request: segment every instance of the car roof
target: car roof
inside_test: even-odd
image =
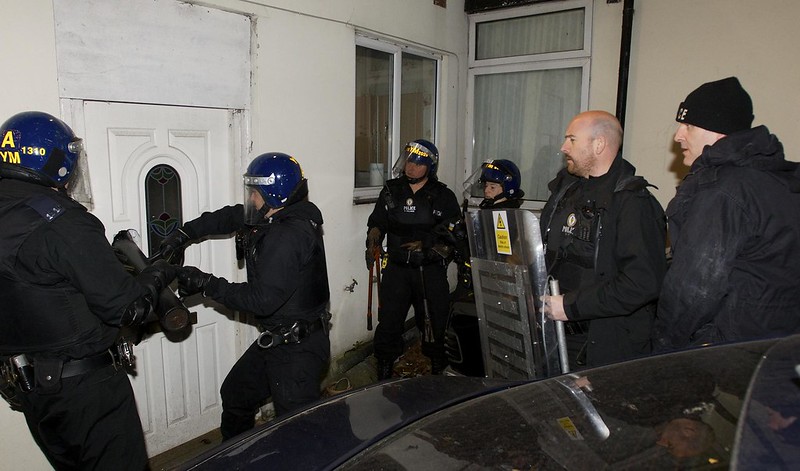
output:
[[[422,462],[433,469],[457,469],[490,467],[495,469],[566,468],[662,469],[668,467],[714,469],[754,462],[771,445],[749,446],[746,456],[740,452],[755,439],[740,429],[751,420],[760,423],[763,407],[744,402],[752,398],[770,402],[775,382],[781,385],[783,409],[788,413],[798,406],[794,369],[800,349],[800,335],[781,340],[775,339],[716,346],[650,357],[537,381],[510,382],[478,378],[427,376],[382,383],[338,396],[224,444],[180,469],[365,469],[417,469]]]
[[[376,384],[344,393],[320,402],[296,414],[273,421],[222,444],[179,467],[182,470],[205,469],[262,469],[265,465],[272,469],[321,469],[334,466],[384,436],[440,409],[487,392],[513,386],[521,382],[469,377],[422,376],[413,378],[404,378]]]

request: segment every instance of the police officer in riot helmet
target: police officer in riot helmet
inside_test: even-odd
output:
[[[464,183],[465,209],[468,197],[482,197],[479,207],[483,209],[489,208],[500,209],[517,209],[523,204],[524,191],[520,188],[521,176],[518,166],[508,159],[490,159],[483,162]],[[472,279],[469,250],[465,227],[461,224],[453,231],[457,241],[455,257],[458,273],[458,284],[451,297],[455,300],[467,299],[472,303]]]
[[[263,332],[231,369],[221,388],[222,405],[221,432],[225,440],[254,427],[257,410],[271,397],[278,417],[320,398],[321,380],[329,357],[328,314],[329,290],[320,210],[307,199],[307,181],[297,160],[287,154],[274,152],[260,155],[251,162],[244,176],[244,203],[204,213],[196,219],[185,224],[164,240],[160,249],[169,258],[186,245],[211,235],[236,234],[246,266],[247,281],[238,283],[200,271],[197,267],[186,266],[178,270],[179,291],[183,297],[199,293],[235,310],[253,314]]]
[[[55,469],[142,470],[148,465],[141,423],[125,368],[121,368],[117,342],[120,327],[141,325],[156,306],[159,292],[175,277],[175,269],[165,262],[155,263],[134,277],[129,274],[106,239],[104,225],[66,192],[83,152],[83,143],[63,121],[43,112],[21,112],[0,125],[0,216],[4,222],[0,229],[0,325],[0,391],[13,408],[23,412],[34,439]]]
[[[460,220],[460,208],[454,193],[436,178],[439,155],[436,145],[426,140],[419,139],[405,145],[393,169],[395,178],[388,180],[382,189],[368,221],[366,260],[368,269],[374,262],[376,253],[382,253],[382,238],[387,235],[387,249],[379,295],[381,300],[373,342],[378,380],[391,378],[393,363],[404,351],[404,325],[410,306],[414,306],[415,319],[422,336],[422,352],[431,359],[432,374],[441,374],[447,363],[444,350],[444,337],[449,315],[447,265],[452,259],[454,240],[452,229]]]
[[[511,161],[504,159],[493,159],[484,161],[478,170],[467,181],[466,187],[468,191],[482,190],[483,199],[480,204],[480,208],[517,208],[521,206],[524,193],[520,188],[521,175],[518,166]]]

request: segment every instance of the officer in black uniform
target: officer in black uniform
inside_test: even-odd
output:
[[[651,330],[655,317],[655,306],[666,269],[665,243],[666,223],[663,209],[648,190],[648,181],[635,174],[635,168],[619,153],[622,143],[622,128],[615,116],[603,111],[588,111],[575,116],[567,128],[562,149],[568,163],[549,184],[551,195],[542,211],[541,224],[548,273],[559,281],[562,295],[546,297],[544,311],[555,320],[566,321],[567,345],[571,370],[602,365],[648,354],[652,349]]]
[[[383,270],[380,290],[381,302],[373,344],[379,380],[391,377],[393,363],[404,351],[403,335],[405,322],[410,306],[414,306],[416,323],[422,334],[422,352],[431,359],[432,374],[440,374],[447,365],[444,349],[444,337],[449,313],[447,265],[451,261],[454,241],[451,231],[460,220],[460,208],[454,193],[435,178],[439,155],[435,146],[427,140],[420,139],[407,143],[393,169],[396,178],[387,181],[368,220],[366,259],[368,269],[374,263],[376,251],[380,252],[384,234],[388,237],[387,262]]]
[[[227,439],[252,428],[257,410],[271,395],[277,416],[282,415],[320,398],[322,377],[330,355],[328,332],[329,289],[322,231],[322,215],[318,208],[307,200],[307,181],[297,160],[284,153],[267,153],[254,158],[244,176],[245,204],[224,207],[187,223],[162,242],[161,251],[170,258],[188,243],[207,236],[237,233],[247,267],[247,283],[233,283],[189,266],[178,269],[179,290],[185,297],[199,292],[234,310],[253,314],[263,330],[260,336],[234,365],[221,387],[222,404],[221,433]]]
[[[31,433],[53,467],[59,470],[143,470],[148,466],[143,433],[132,390],[125,369],[120,366],[115,343],[121,326],[134,326],[143,322],[154,309],[159,293],[175,276],[175,270],[165,262],[153,264],[134,278],[124,268],[106,239],[104,225],[65,192],[84,146],[65,123],[43,112],[23,112],[13,116],[0,126],[0,219],[0,306],[0,388],[11,405],[24,413]]]

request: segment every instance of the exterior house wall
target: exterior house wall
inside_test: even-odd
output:
[[[793,45],[800,41],[800,32],[793,23],[800,13],[800,3],[793,0],[669,0],[637,0],[635,9],[626,126],[625,153],[643,176],[659,188],[653,192],[664,206],[675,194],[675,188],[686,171],[681,162],[680,149],[672,140],[676,127],[675,116],[679,105],[691,91],[703,83],[731,76],[737,76],[754,101],[754,125],[765,124],[783,143],[788,160],[800,161],[800,122],[796,115],[800,102],[797,88],[800,83],[800,56]],[[621,4],[600,5],[600,9],[614,6],[621,10]]]
[[[363,242],[370,205],[352,205],[354,138],[354,35],[357,30],[428,47],[444,56],[439,128],[436,143],[443,154],[438,176],[459,194],[462,181],[471,170],[465,168],[464,149],[469,137],[465,135],[468,26],[462,0],[449,0],[445,9],[434,5],[431,0],[206,0],[193,3],[251,16],[254,20],[252,90],[249,114],[253,156],[266,151],[285,151],[298,157],[310,182],[310,198],[323,210],[335,328],[330,332],[334,357],[372,337],[365,327],[367,276],[363,259]],[[800,15],[800,4],[794,0],[670,0],[640,0],[636,2],[626,124],[625,155],[657,187],[656,195],[664,206],[673,195],[680,174],[678,153],[671,140],[675,128],[674,114],[680,101],[700,83],[736,74],[754,99],[756,124],[764,123],[783,140],[789,159],[800,160],[800,129],[792,112],[800,108],[800,96],[795,91],[800,72],[795,45],[800,34],[790,22]],[[0,79],[0,121],[19,111],[34,109],[60,115],[52,0],[0,0],[0,45],[4,67]],[[622,4],[595,0],[589,108],[615,110]],[[50,469],[29,436],[22,416],[0,403],[0,469]],[[346,289],[356,280],[352,293]]]

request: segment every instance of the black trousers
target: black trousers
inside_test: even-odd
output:
[[[327,333],[322,330],[317,330],[299,343],[282,345],[267,349],[261,348],[254,342],[234,365],[221,386],[221,393],[223,410],[221,420],[221,433],[224,439],[231,438],[254,427],[256,412],[271,396],[277,417],[320,399],[321,393],[321,379],[330,356],[330,343]]]
[[[396,264],[390,262],[382,272],[380,293],[381,301],[373,342],[375,357],[381,360],[393,361],[403,353],[404,349],[403,333],[406,319],[409,309],[413,304],[416,325],[423,333],[426,304],[431,320],[433,335],[433,342],[428,342],[423,338],[422,353],[431,358],[444,358],[444,340],[449,314],[449,287],[447,279],[447,266],[440,264],[431,264],[423,267],[424,272],[420,273],[420,268]]]
[[[28,426],[35,440],[55,470],[126,470],[139,471],[147,469],[148,463],[142,427],[130,382],[124,370],[109,366],[82,375],[62,379],[60,391],[51,394],[19,393]]]

